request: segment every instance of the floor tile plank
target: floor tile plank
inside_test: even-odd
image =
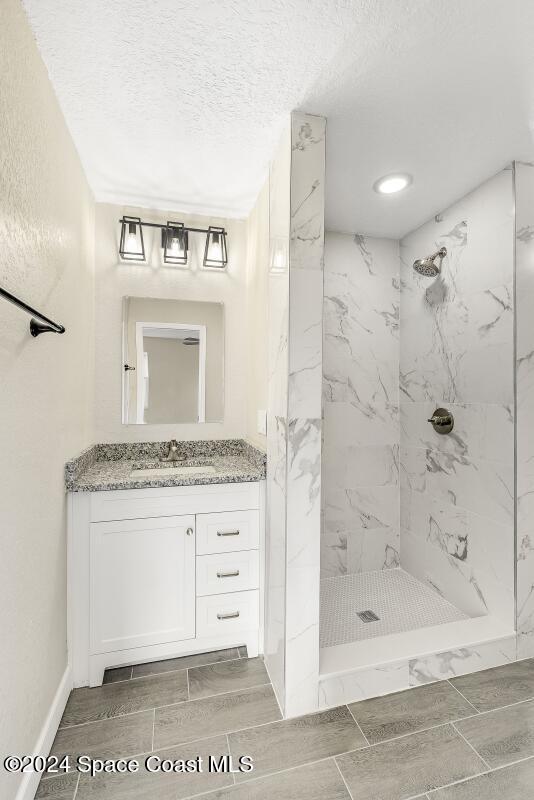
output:
[[[40,782],[35,796],[35,800],[73,800],[78,780],[78,773],[72,772],[68,774],[55,776],[43,777]]]
[[[366,746],[365,740],[347,708],[343,706],[312,715],[284,720],[276,723],[228,735],[231,753],[236,758],[242,755],[251,756],[254,760],[254,777],[298,766],[361,747]],[[236,781],[245,780],[253,775],[237,774]]]
[[[510,704],[534,698],[534,659],[525,660],[451,679],[451,683],[480,711],[489,711]]]
[[[503,766],[517,760],[534,755],[534,702],[527,702],[497,710],[458,722],[456,726],[460,732],[486,761],[493,767]]]
[[[182,670],[195,667],[240,658],[238,648],[231,648],[222,650],[163,660],[137,665],[133,667],[133,676],[134,678],[165,673],[173,671]]]
[[[253,659],[241,659],[189,669],[189,685],[190,699],[193,700],[226,692],[242,690],[269,683],[269,678],[262,659],[257,658]]]
[[[74,758],[79,755],[87,755],[102,758],[114,758],[133,755],[150,751],[152,747],[152,739],[154,711],[146,711],[102,721],[67,728],[59,729],[51,749],[51,755],[63,756],[68,755]]]
[[[371,744],[448,722],[463,717],[470,716],[476,713],[470,704],[460,696],[456,690],[446,681],[432,684],[354,703],[348,706]]]
[[[416,733],[336,758],[354,800],[404,800],[424,793],[430,790],[484,771],[487,768],[449,724],[426,731]]]
[[[534,792],[534,758],[527,761],[507,767],[447,788],[441,789],[431,795],[431,800],[532,800]]]
[[[65,727],[114,717],[156,707],[173,704],[188,700],[187,675],[185,671],[181,671],[158,676],[108,684],[99,687],[76,689],[71,692],[60,726]]]
[[[272,687],[269,685],[241,691],[193,701],[156,710],[154,734],[154,748],[162,748],[260,724],[281,718],[280,711]]]
[[[140,759],[140,771],[136,774],[116,774],[102,775],[92,778],[88,776],[81,776],[76,800],[176,800],[223,787],[233,785],[233,776],[228,773],[209,772],[208,756],[212,755],[216,758],[229,754],[225,735],[190,745],[181,746],[153,754],[163,759],[194,759],[199,755],[202,759],[202,772],[182,773],[149,772],[145,767],[145,759]]]
[[[240,785],[208,794],[202,800],[351,800],[349,793],[333,759],[289,770],[255,780],[248,781]]]

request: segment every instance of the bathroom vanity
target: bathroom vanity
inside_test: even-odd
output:
[[[164,463],[166,444],[99,445],[66,465],[66,487],[69,492],[68,515],[68,580],[69,648],[74,686],[99,685],[107,668],[244,645],[252,657],[262,649],[263,566],[265,455],[241,441],[179,443],[182,462]]]

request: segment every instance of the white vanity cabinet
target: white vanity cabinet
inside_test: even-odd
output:
[[[93,492],[77,492],[69,494],[68,575],[69,652],[75,686],[99,685],[107,668],[244,645],[252,657],[262,650],[263,501],[264,481],[253,483],[204,485]]]

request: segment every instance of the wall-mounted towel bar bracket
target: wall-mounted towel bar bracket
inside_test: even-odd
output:
[[[0,296],[4,298],[27,313],[31,315],[30,326],[30,333],[34,338],[45,332],[52,332],[62,334],[65,332],[64,326],[51,320],[27,304],[4,289],[0,287]]]

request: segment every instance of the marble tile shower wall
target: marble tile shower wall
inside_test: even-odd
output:
[[[516,258],[517,336],[516,369],[517,393],[517,629],[518,633],[517,648],[518,659],[534,656],[534,428],[534,327],[532,321],[532,310],[534,306],[534,165],[519,162],[515,164],[516,206]]]
[[[294,112],[289,131],[284,136],[270,171],[270,230],[272,263],[269,278],[269,372],[266,565],[266,661],[275,690],[286,716],[312,712],[318,705],[317,689],[319,670],[319,590],[320,568],[322,330],[324,239],[325,118]]]
[[[327,232],[325,246],[323,389],[323,527],[321,541],[321,574],[323,578],[399,566],[399,247],[396,241]]]
[[[470,616],[492,613],[513,626],[514,607],[514,439],[513,172],[508,168],[401,241],[400,392],[401,567],[430,585]],[[412,262],[444,246],[449,250],[438,279],[421,277],[412,270]],[[441,405],[454,414],[455,426],[453,434],[440,437],[426,420]]]

